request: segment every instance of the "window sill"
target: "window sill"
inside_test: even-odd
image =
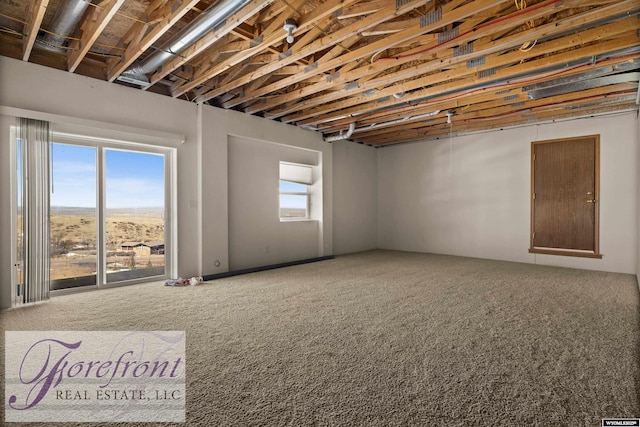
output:
[[[587,258],[602,259],[603,255],[601,254],[590,251],[571,250],[551,248],[545,248],[535,247],[529,249],[529,253],[566,256]]]
[[[318,222],[318,220],[309,218],[280,218],[280,222]]]

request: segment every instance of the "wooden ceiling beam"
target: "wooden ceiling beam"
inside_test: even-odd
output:
[[[22,56],[22,61],[28,61],[39,31],[41,25],[49,2],[49,0],[33,0],[29,9],[28,16],[25,24],[24,31],[25,37],[23,41]]]
[[[295,0],[289,7],[284,9],[282,13],[272,21],[262,33],[253,40],[252,47],[223,60],[218,63],[212,64],[212,68],[202,69],[192,80],[172,89],[172,96],[176,97],[186,92],[194,89],[214,77],[222,73],[253,56],[260,53],[277,44],[282,42],[283,38],[282,26],[285,19],[298,15],[296,11],[304,5],[307,0]]]
[[[507,99],[522,100],[522,87],[527,84],[526,80],[524,83],[517,82],[509,86],[501,86],[489,87],[485,90],[475,92],[471,91],[464,92],[450,96],[435,97],[426,101],[418,103],[411,103],[357,116],[357,126],[362,127],[367,125],[391,121],[420,114],[430,113],[437,110],[463,110],[483,108],[487,105],[494,106]],[[619,58],[614,61],[587,67],[588,72],[597,73],[603,76],[620,72],[616,67],[630,61],[624,58]],[[329,122],[318,124],[318,130],[324,132],[335,132],[345,129],[355,118],[345,118]],[[568,70],[562,77],[579,75],[585,72],[585,68],[579,68],[572,70]],[[556,80],[557,74],[545,77],[542,81]]]
[[[613,36],[628,32],[629,28],[639,24],[635,18],[629,18],[619,22],[597,27],[579,34],[566,36],[547,43],[540,43],[535,51],[523,52],[517,50],[506,54],[495,54],[487,57],[482,66],[468,68],[465,62],[445,72],[441,72],[380,90],[375,94],[378,99],[424,87],[430,86],[435,90],[440,90],[440,86],[435,86],[441,83],[453,80],[470,80],[477,81],[479,73],[488,72],[492,70],[526,61],[544,54],[549,54],[583,44],[590,40],[598,40],[605,36]],[[304,114],[302,120],[345,108],[373,101],[370,97],[362,96],[354,96],[346,101],[312,109]],[[400,99],[399,103],[410,101],[410,96]]]
[[[281,28],[285,19],[294,15],[295,11],[299,9],[307,0],[302,0],[292,5],[292,11],[287,10],[279,17],[274,19],[271,25],[263,32],[259,38],[260,42],[254,47],[238,54],[231,58],[216,65],[212,68],[204,71],[190,82],[177,89],[172,95],[177,96],[198,86],[213,77],[225,71],[230,67],[251,57],[262,52],[267,48],[282,41],[285,35]],[[296,33],[306,31],[317,23],[331,16],[331,14],[343,6],[356,2],[358,0],[328,0],[309,13],[299,18]],[[296,55],[289,53],[285,59],[275,62],[283,66],[291,63],[310,55]],[[226,92],[249,82],[254,78],[260,77],[260,75],[254,75],[252,79],[245,79],[239,84],[234,83],[235,87],[228,87],[231,85],[226,85],[224,92]],[[199,99],[200,103],[213,97],[209,97],[205,99]],[[289,50],[286,52],[293,52],[293,50]],[[275,69],[270,68],[270,72]],[[312,45],[316,45],[315,41]]]
[[[322,30],[321,27],[327,26],[330,20],[326,19],[307,30],[303,35],[296,40],[294,45],[291,46],[291,49],[296,49],[296,46],[304,46],[314,40],[322,34]],[[301,71],[303,67],[308,65],[304,60],[297,60],[298,65],[292,65],[280,68],[271,75],[290,75]],[[246,60],[232,68],[224,74],[224,78],[220,80],[219,85],[224,85],[234,80],[226,77],[231,74],[235,77],[240,74],[234,72],[235,69],[239,67],[245,69],[247,65],[256,65],[247,60]],[[278,55],[283,53],[271,47],[266,50],[268,50]],[[245,49],[247,49],[251,46],[246,45]],[[295,72],[290,72],[291,69],[295,69]],[[246,92],[241,90],[240,93],[243,94]],[[284,49],[287,49],[286,44]]]
[[[90,49],[122,5],[125,0],[105,0],[98,4],[92,5],[80,27],[80,39],[71,40],[69,44],[70,49],[67,55],[67,67],[69,72],[74,72],[80,63],[84,58]]]
[[[248,109],[247,113],[253,114],[259,111],[269,110],[285,102],[303,98],[310,95],[327,90],[335,86],[348,86],[351,93],[344,95],[348,96],[359,91],[360,85],[360,79],[373,74],[378,74],[384,71],[415,60],[415,58],[408,57],[402,60],[386,61],[378,61],[372,64],[367,63],[354,71],[350,72],[343,67],[329,79],[313,87],[305,88],[304,92],[298,92],[292,91],[280,97],[271,98],[266,104],[262,105],[260,110]],[[413,49],[404,53],[408,55],[417,54],[424,50],[431,49],[443,50],[458,43],[462,43],[463,39],[472,39],[477,36],[473,31],[475,25],[481,21],[471,18],[461,25],[462,36],[439,43],[435,38],[427,38],[421,36],[413,40],[419,40],[428,43],[431,39],[431,43]],[[274,117],[278,117],[290,112],[277,110],[268,112]],[[378,49],[368,52],[368,56],[374,56],[383,50]],[[448,22],[444,21],[434,26],[433,30],[441,30],[440,26]],[[501,4],[487,9],[496,11],[501,8]],[[276,90],[280,88],[272,84],[272,89]],[[338,60],[347,60],[344,56]],[[461,21],[468,16],[460,17]]]
[[[282,15],[289,7],[286,2],[281,1],[277,1],[264,8],[258,15],[256,19],[256,23],[261,25],[271,21],[276,17]]]
[[[0,55],[21,60],[23,52],[24,44],[22,37],[17,37],[14,35],[0,32]],[[66,71],[66,58],[60,55],[51,55],[48,51],[41,49],[33,49],[28,62],[56,69]],[[89,77],[99,79],[104,79],[105,70],[103,62],[98,61],[88,58],[77,68],[77,73]]]
[[[434,84],[456,78],[460,79],[469,76],[485,71],[488,73],[495,68],[530,58],[535,57],[537,53],[551,53],[574,45],[578,42],[585,43],[584,35],[567,36],[549,44],[541,43],[537,51],[525,52],[515,51],[508,54],[487,56],[484,64],[477,67],[467,68],[466,60],[457,67],[434,76],[429,75],[376,92],[375,97],[380,100],[394,93],[406,92],[426,86],[430,86],[428,90],[432,93],[441,92],[445,90],[439,86],[433,86]],[[373,105],[371,97],[357,95],[343,101],[312,108],[301,114],[294,114],[282,120],[286,122],[296,121],[305,124],[309,124],[306,119],[312,117],[317,120],[329,119],[333,115],[343,115],[346,109],[352,111],[359,111],[366,110],[365,104],[373,106],[381,104],[378,100]],[[618,35],[629,28],[615,23],[607,25],[607,29],[615,30]],[[533,71],[537,61],[517,65],[519,69],[526,67],[525,72]],[[396,99],[397,103],[409,102],[417,96],[415,91],[400,99]],[[596,29],[589,30],[591,34],[599,33],[603,35],[610,36],[604,31]],[[634,28],[638,26],[637,19],[625,20]],[[566,54],[575,54],[575,50]],[[391,104],[392,100],[384,103]],[[419,74],[425,73],[422,69]]]
[[[367,2],[362,2],[357,4],[342,8],[341,12],[337,15],[337,19],[342,20],[352,18],[356,18],[372,14],[382,9],[386,8],[389,4],[388,0],[377,0],[373,1]]]
[[[401,70],[390,74],[386,74],[379,80],[371,82],[375,77],[389,69],[398,68],[398,63],[407,64],[411,59],[400,61],[389,61],[385,63],[377,62],[366,67],[362,67],[351,73],[340,70],[340,75],[330,81],[322,82],[314,87],[305,88],[304,93],[291,93],[271,99],[262,107],[260,111],[269,110],[267,114],[268,118],[277,118],[296,111],[302,115],[301,107],[309,108],[342,98],[351,97],[359,93],[378,88],[380,84],[387,85],[411,77],[421,75],[426,72],[415,68]],[[453,55],[450,47],[470,41],[477,37],[472,31],[479,22],[475,17],[468,20],[461,25],[461,31],[468,34],[453,40],[449,40],[439,43],[437,34],[434,39],[432,33],[420,38],[424,44],[407,51],[402,55],[411,56],[429,48],[432,60],[425,65],[432,67],[439,66],[437,54],[446,51],[448,55]],[[332,94],[321,95],[297,105],[293,103],[287,108],[275,108],[283,102],[287,102],[330,89],[331,85],[341,88],[349,87],[348,91],[336,91]],[[259,111],[251,108],[245,112],[252,114]],[[475,42],[474,50],[478,49]],[[380,83],[383,79],[384,83]]]
[[[335,45],[367,28],[401,15],[424,4],[428,0],[414,0],[396,9],[394,5],[373,14],[364,19],[324,37],[318,40],[299,52],[294,52],[289,57],[275,63],[269,64],[240,80],[233,82],[233,85],[243,85],[252,79],[271,72],[279,67],[286,65],[293,59],[306,56],[325,49],[329,46]],[[308,73],[282,80],[259,90],[258,93],[254,93],[251,97],[256,97],[309,78],[316,74],[320,74],[349,62],[367,55],[383,46],[396,42],[403,38],[416,36],[404,32],[393,35],[389,38],[357,50],[350,51],[339,57],[322,64],[318,61],[314,62],[314,67],[310,67]],[[198,101],[206,101],[232,88],[228,85],[209,92]],[[429,31],[426,27],[421,29],[416,27],[418,32]],[[237,103],[243,103],[248,99],[238,99]]]
[[[321,63],[333,59],[349,49],[353,44],[360,40],[357,35],[349,38],[334,47],[316,61]],[[253,81],[244,86],[250,86],[252,90],[246,90],[242,91],[244,97],[248,94],[254,93],[262,86],[262,84],[258,86],[254,85]],[[290,66],[284,66],[271,73],[274,74],[286,74],[291,75],[304,72],[305,68],[301,69],[295,73],[283,73],[281,72]],[[231,108],[231,106],[236,105],[232,98],[222,104],[224,108]],[[261,80],[265,85],[268,79],[262,80],[262,77],[269,76],[269,73],[254,80]],[[314,83],[318,83],[317,74],[312,77],[315,78]],[[310,63],[307,67],[312,66]],[[270,61],[264,62],[269,63]],[[262,100],[257,101],[261,102]]]
[[[473,110],[460,113],[453,115],[459,120],[480,120],[497,116],[511,115],[527,111],[531,112],[552,106],[559,107],[569,106],[586,102],[607,101],[613,97],[617,98],[634,95],[639,85],[631,83],[621,83],[615,85],[599,87],[587,90],[569,93],[541,99],[531,100],[527,99],[526,93],[522,93],[519,100],[515,100],[508,97],[503,97],[490,102],[475,105]],[[377,137],[387,134],[391,134],[406,130],[427,128],[438,123],[443,124],[447,122],[444,111],[431,119],[414,119],[384,126],[384,122],[380,122],[382,126],[373,130],[353,133],[356,137],[365,139]]]
[[[242,36],[246,36],[251,29],[244,25],[244,21],[256,14],[261,10],[270,5],[275,0],[253,0],[227,18],[225,24],[218,28],[209,32],[172,59],[163,65],[151,76],[149,80],[152,85],[156,83],[177,68],[191,60],[233,31]]]
[[[342,72],[338,78],[328,82],[324,82],[315,87],[306,88],[304,93],[293,93],[271,99],[263,106],[265,110],[276,107],[282,101],[291,101],[294,97],[298,99],[325,90],[329,84],[349,84],[353,82],[357,82],[348,94],[343,92],[343,97],[355,95],[373,89],[377,89],[379,83],[389,84],[420,75],[475,58],[519,45],[524,42],[550,36],[600,18],[601,12],[590,11],[583,14],[574,16],[558,22],[536,27],[502,40],[495,40],[485,34],[490,34],[486,24],[482,33],[484,37],[478,41],[473,39],[477,37],[473,31],[453,42],[446,42],[434,47],[425,46],[431,56],[429,61],[391,74],[382,79],[366,83],[362,79],[371,73],[383,71],[392,67],[398,62],[404,63],[413,58],[407,58],[402,61],[378,61],[365,69],[347,74]],[[286,109],[278,109],[268,112],[267,116],[271,118],[279,117],[294,112],[297,107],[298,113],[284,120],[289,122],[295,120],[301,120],[312,115],[310,110],[300,113],[300,107],[304,106],[308,109],[317,105],[338,99],[340,92],[330,96],[306,101],[300,106]],[[454,56],[454,51],[448,48],[457,43],[461,45],[473,41],[473,52],[469,54]],[[638,6],[633,5],[633,0],[629,0],[620,5],[607,8],[609,14],[620,14]],[[533,16],[538,16],[544,13],[544,9],[533,15],[523,15],[521,22],[527,21]],[[498,26],[494,30],[500,30],[505,27],[499,23],[505,19],[500,17]],[[406,53],[410,55],[420,49],[416,49]],[[404,89],[397,89],[395,93],[402,92]],[[257,113],[254,109],[247,113]],[[337,102],[330,105],[338,107]]]
[[[383,35],[396,33],[407,29],[411,27],[416,22],[413,20],[406,20],[402,21],[396,21],[384,23],[378,25],[368,30],[362,31],[361,34],[364,37]]]
[[[200,1],[198,0],[174,0],[169,2],[159,1],[155,1],[150,5],[145,14],[147,18],[145,23],[140,22],[136,22],[122,39],[122,47],[126,46],[126,49],[120,58],[114,58],[108,62],[107,69],[107,81],[112,82],[123,72],[156,41],[163,35],[193,7]],[[126,40],[131,40],[128,44]]]
[[[450,23],[455,22],[470,16],[474,13],[494,7],[504,2],[504,0],[481,0],[452,9],[461,3],[454,0],[443,8],[438,20],[434,23],[422,25],[420,19],[416,18],[413,27],[357,49],[346,53],[330,61],[320,64],[309,73],[298,76],[293,76],[265,87],[252,94],[253,97],[258,97],[305,79],[311,75],[325,72],[346,63],[359,60],[401,42],[415,38],[432,31]],[[412,6],[412,10],[423,5],[426,0],[414,0],[396,11],[395,6],[388,7],[365,18],[325,38],[327,39],[346,30],[344,35],[340,34],[344,38],[351,36],[388,20],[393,17],[401,15],[411,10],[408,6]],[[206,94],[201,100],[209,99],[218,95],[217,90]],[[321,46],[325,39],[319,40]],[[238,103],[247,101],[238,99]]]
[[[519,78],[529,64],[524,64],[504,69],[492,76],[472,82],[468,80],[462,80],[439,86],[438,89],[430,88],[419,91],[419,98],[415,98],[413,103],[409,102],[405,106],[385,102],[373,103],[366,107],[353,110],[353,114],[360,113],[358,117],[350,117],[348,108],[342,114],[336,116],[329,126],[336,128],[343,128],[358,118],[365,120],[377,116],[377,120],[383,120],[380,116],[388,114],[400,114],[404,110],[408,116],[417,108],[427,108],[431,110],[446,108],[452,102],[456,105],[467,105],[478,101],[471,97],[485,93],[490,97],[496,91],[511,89],[536,82],[545,81],[582,73],[589,70],[594,70],[600,67],[613,66],[640,59],[640,53],[618,58],[603,59],[599,64],[592,64],[590,58],[613,51],[619,48],[627,48],[633,46],[639,40],[627,40],[623,37],[617,40],[596,44],[573,51],[565,52],[538,60],[537,65],[542,69],[561,66],[582,59],[586,60],[582,65],[551,72],[528,78]],[[316,119],[310,119],[300,124],[309,126]],[[476,87],[482,80],[486,81],[487,86]],[[369,115],[365,111],[377,111],[381,111],[381,115],[376,113]],[[490,83],[501,81],[505,83]],[[323,122],[330,123],[323,118]],[[383,108],[389,108],[386,112]],[[397,109],[390,109],[397,106]]]
[[[454,138],[460,134],[490,130],[502,130],[507,128],[544,122],[551,120],[559,120],[612,112],[638,109],[634,101],[629,102],[622,98],[615,102],[582,108],[556,109],[539,112],[535,115],[522,115],[497,119],[493,121],[466,123],[454,122],[451,127]],[[384,137],[359,140],[368,145],[381,147],[412,142],[435,140],[449,138],[450,126],[445,124],[425,130],[417,131],[415,130]]]

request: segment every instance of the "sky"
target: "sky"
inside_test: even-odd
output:
[[[164,206],[164,157],[160,155],[107,149],[105,158],[106,162],[106,208],[144,208]],[[52,182],[51,206],[62,207],[96,207],[96,148],[54,143],[52,150],[51,162]]]
[[[306,208],[307,201],[306,197],[302,196],[290,195],[280,195],[280,208],[298,209],[302,209]],[[280,191],[293,192],[305,192],[307,187],[306,185],[280,180]]]
[[[106,149],[106,209],[164,207],[164,156],[154,154]],[[73,207],[96,208],[96,148],[76,145],[53,143],[51,161],[52,183],[51,206],[60,207]],[[299,196],[281,195],[280,200],[282,208],[306,208],[306,197]],[[306,185],[280,181],[280,191],[305,191]]]

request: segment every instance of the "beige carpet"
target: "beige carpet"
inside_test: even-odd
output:
[[[321,262],[214,281],[197,287],[171,288],[150,284],[59,297],[46,304],[0,313],[3,330],[22,330],[27,323],[34,330],[147,330],[166,329],[187,331],[187,426],[292,426],[311,425],[368,426],[599,426],[603,417],[640,417],[640,317],[638,288],[634,276],[446,256],[384,251],[374,251]]]

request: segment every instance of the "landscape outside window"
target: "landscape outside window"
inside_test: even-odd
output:
[[[106,237],[104,258],[107,283],[143,277],[163,275],[165,263],[164,239],[165,235],[164,208],[164,155],[136,152],[126,150],[104,149],[105,233]],[[97,147],[53,143],[51,154],[51,177],[52,181],[51,204],[51,273],[52,289],[57,289],[96,284],[98,267],[101,258],[97,240],[98,201],[97,194]]]
[[[304,184],[280,180],[280,218],[283,219],[304,218],[308,218],[308,186]]]

